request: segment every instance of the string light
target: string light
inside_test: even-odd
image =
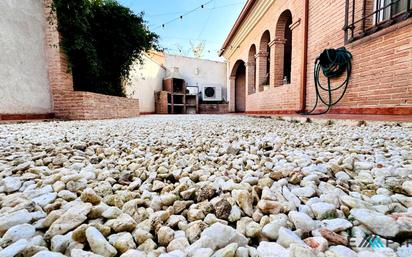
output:
[[[178,17],[171,20],[167,22],[162,24],[162,25],[156,27],[153,29],[157,29],[161,27],[163,28],[167,25],[177,20],[183,20],[183,17],[188,15],[200,9],[204,9],[204,7],[214,1],[215,0],[209,0],[209,1],[203,4],[199,7],[193,9]]]

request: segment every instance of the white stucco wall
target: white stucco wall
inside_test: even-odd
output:
[[[198,86],[200,91],[204,85],[218,84],[222,86],[222,90],[223,98],[227,101],[227,64],[223,62],[214,61],[194,58],[174,55],[165,54],[165,65],[168,70],[172,70],[174,67],[178,67],[180,73],[189,86]]]
[[[51,97],[47,74],[47,66],[45,46],[45,36],[46,20],[44,16],[43,5],[43,1],[39,0],[0,0],[0,114],[37,113],[46,113],[51,112],[52,108]]]
[[[143,55],[143,63],[135,63],[134,68],[131,72],[128,81],[126,81],[125,86],[126,96],[130,98],[139,99],[141,113],[155,113],[155,102],[154,95],[155,91],[162,91],[162,83],[165,76],[165,69],[159,64],[154,61],[146,55]]]

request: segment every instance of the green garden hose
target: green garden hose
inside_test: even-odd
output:
[[[316,99],[315,104],[312,110],[303,114],[307,115],[318,115],[327,113],[332,107],[341,101],[345,94],[349,83],[350,77],[352,70],[352,54],[343,47],[336,49],[328,49],[324,50],[320,56],[316,59],[315,63],[314,72],[314,76],[316,95]],[[346,78],[343,83],[336,87],[332,87],[331,83],[331,79],[340,77],[346,71]],[[320,70],[322,69],[323,74],[327,79],[327,87],[323,86],[320,81]],[[315,113],[316,108],[317,109],[319,101],[323,103],[327,108],[325,111]],[[332,92],[342,89],[341,95],[338,99],[334,101],[332,97]],[[327,92],[328,97],[327,101],[323,98],[322,93]]]

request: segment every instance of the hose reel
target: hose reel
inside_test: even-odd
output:
[[[315,104],[312,110],[303,114],[308,115],[318,115],[327,113],[332,107],[341,101],[345,94],[349,83],[350,77],[352,70],[352,54],[343,47],[336,49],[325,49],[316,60],[314,70],[314,76],[316,95],[316,99]],[[337,86],[332,86],[331,79],[338,78],[344,74],[346,71],[346,78],[343,83]],[[325,111],[315,113],[316,108],[317,109],[319,102],[323,103],[327,108]],[[321,84],[320,77],[320,73],[321,69],[323,74],[327,79],[327,87]],[[333,96],[332,94],[338,90],[342,90],[340,95],[337,100],[333,100]],[[321,94],[327,91],[327,100]]]

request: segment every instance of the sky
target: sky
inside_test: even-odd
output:
[[[218,57],[218,53],[247,0],[118,0],[119,3],[131,9],[136,13],[145,12],[144,17],[148,25],[150,30],[156,33],[160,36],[160,47],[165,48],[165,51],[169,53],[189,56],[193,56],[192,47],[204,43],[204,49],[202,58],[214,60],[224,60]],[[187,13],[193,10],[189,15]],[[201,8],[202,4],[205,7]],[[179,18],[183,15],[182,19]]]

